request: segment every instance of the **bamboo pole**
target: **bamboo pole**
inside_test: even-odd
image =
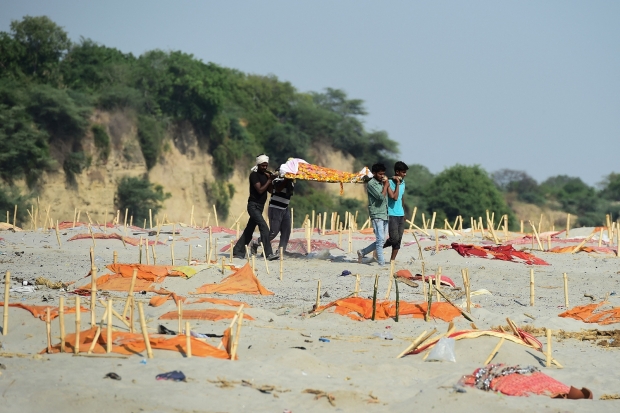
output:
[[[186,321],[185,325],[186,345],[186,355],[187,359],[192,357],[191,338],[191,334],[190,325],[189,321]]]
[[[436,212],[433,212],[432,218],[430,226],[430,229],[434,229],[435,222],[436,216]]]
[[[236,313],[228,327],[231,331],[231,336],[232,334],[232,328],[237,320],[239,316],[242,312],[244,305],[245,304],[241,304],[236,312]],[[220,341],[219,345],[218,345],[217,349],[221,349],[223,345],[224,344]]]
[[[532,269],[530,269],[530,306],[534,306],[535,304],[535,287],[534,274],[534,270]]]
[[[440,298],[439,293],[440,287],[441,281],[440,283],[441,277],[441,273],[442,269],[443,268],[439,267],[438,268],[435,275],[435,280],[436,298],[436,302],[440,302]]]
[[[567,214],[566,225],[566,233],[565,238],[569,239],[570,223],[570,213]]]
[[[359,295],[360,279],[360,275],[358,274],[356,274],[356,281],[355,286],[354,297],[358,297]]]
[[[294,208],[291,207],[291,228],[293,231],[294,227]]]
[[[598,247],[601,247],[602,245],[603,232],[603,228],[600,229],[600,230],[598,242]]]
[[[500,348],[501,347],[505,340],[505,339],[503,336],[494,348],[483,364],[484,366],[488,365],[497,353]]]
[[[214,204],[213,203],[214,217],[216,225],[217,228],[219,225],[218,217],[217,212],[216,205]]]
[[[144,315],[142,304],[142,302],[138,302],[138,308],[141,328],[147,352],[147,357],[150,359],[154,358],[153,357],[153,353],[151,347]]]
[[[427,331],[422,332],[406,349],[399,354],[396,358],[401,358],[408,353],[414,350],[422,343],[427,340],[434,334],[438,331],[435,328],[434,330],[427,334]]]
[[[236,357],[237,352],[238,348],[238,343],[241,330],[243,318],[243,311],[241,311],[237,319],[237,326],[236,331],[232,345],[231,357],[231,361],[235,359]]]
[[[282,247],[280,247],[279,261],[280,261],[279,265],[280,281],[282,281],[283,277],[283,258],[284,248]]]
[[[187,265],[190,266],[191,264],[191,255],[192,251],[191,244],[188,244],[188,261]]]
[[[395,288],[396,300],[396,305],[395,322],[399,322],[400,301],[399,296],[399,290],[398,283],[397,279],[394,279]]]
[[[172,243],[170,244],[171,254],[171,263],[174,267],[175,263],[174,248],[174,243]]]
[[[112,352],[112,334],[113,330],[112,325],[112,318],[113,300],[109,297],[107,304],[108,309],[107,312],[107,327],[106,331],[107,335],[106,340],[106,353],[109,353],[108,354]]]
[[[538,234],[539,234],[536,228],[532,222],[530,220],[529,222],[532,228],[537,242],[540,250],[543,251],[544,249],[541,242]]]
[[[118,261],[118,255],[117,251],[113,251],[113,262],[115,265]]]
[[[428,229],[427,224],[426,217],[425,219],[425,215],[426,214],[422,213],[422,220],[424,231],[426,231]],[[413,223],[412,225],[414,225]]]
[[[438,233],[437,229],[434,230],[435,238],[435,253],[436,255],[439,251],[439,240]]]
[[[317,289],[315,307],[315,311],[317,311],[320,306],[320,300],[321,284],[321,280],[319,279],[317,283]]]
[[[153,260],[153,265],[156,265],[157,263],[157,257],[155,249],[155,243],[151,245],[151,249]],[[147,247],[148,249],[148,246]]]
[[[595,234],[594,230],[589,236],[585,238],[582,242],[575,247],[571,253],[573,254],[581,250],[581,249]]]
[[[80,348],[80,343],[81,315],[80,300],[80,296],[76,294],[75,301],[75,309],[76,313],[75,318],[75,339],[74,354],[79,354]]]
[[[142,264],[142,236],[140,236],[139,241],[139,264]]]
[[[179,298],[177,305],[178,324],[178,332],[179,336],[181,334],[182,324],[182,302]]]
[[[545,355],[546,353],[546,367],[550,367],[551,366],[552,358],[552,330],[547,328],[546,333],[547,343]]]
[[[270,273],[266,256],[265,251],[265,250],[262,240],[261,243],[262,253],[264,260],[265,266],[267,274],[271,274]]]
[[[9,297],[10,285],[10,272],[6,270],[5,277],[5,282],[4,301],[3,306],[4,304],[3,315],[3,336],[7,336],[8,332],[9,306],[10,296]]]
[[[415,206],[413,211],[412,214],[410,222],[409,229],[411,231],[413,227],[413,223],[415,222],[415,218],[417,211],[417,206]]]
[[[135,319],[135,308],[134,310],[135,304],[135,300],[132,296],[131,300],[129,312],[130,313],[129,318],[129,327],[130,333],[135,333],[135,327],[134,329]]]
[[[373,294],[372,314],[371,320],[373,321],[375,320],[376,312],[376,303],[377,297],[378,283],[379,275],[375,275],[375,280]]]
[[[51,338],[51,323],[50,318],[51,320],[50,313],[50,309],[48,306],[46,309],[46,320],[45,318],[46,325],[47,345],[47,352],[49,355],[52,351]]]
[[[470,280],[469,271],[466,267],[465,272],[467,280],[466,297],[466,304],[467,312],[471,314],[471,295]]]
[[[16,227],[17,227],[16,223],[16,219],[18,206],[15,204],[14,208],[13,221],[13,226]]]
[[[58,220],[56,220],[56,224],[55,229],[56,236],[59,248],[59,250],[62,246],[59,233],[59,225]]]
[[[189,227],[194,227],[193,223],[194,221],[194,205],[192,205],[191,209],[189,225],[191,226]]]
[[[64,296],[60,296],[59,299],[59,321],[60,339],[61,341],[60,352],[66,352],[65,347],[65,331],[64,308]]]
[[[564,294],[565,303],[565,307],[568,308],[569,308],[568,290],[568,286],[567,273],[563,273]]]
[[[352,248],[352,230],[350,226],[348,229],[348,252],[351,253],[352,253],[353,249]]]
[[[91,267],[91,301],[90,305],[91,315],[91,327],[94,327],[96,324],[96,302],[97,286],[96,282],[97,278],[97,268],[94,262],[94,255],[91,255],[92,262]],[[95,254],[94,253],[91,247],[91,253]]]
[[[133,271],[129,289],[122,315],[122,317],[124,320],[127,314],[127,311],[131,303],[130,300],[133,299],[134,295],[134,290],[137,277],[138,268],[134,268]]]
[[[149,265],[150,265],[149,250],[148,245],[149,247],[149,242],[148,238],[145,238],[144,241],[144,247],[146,259],[146,264]]]
[[[389,297],[391,290],[392,284],[394,277],[394,260],[390,260],[390,269],[388,286],[384,300],[385,299],[386,301]]]

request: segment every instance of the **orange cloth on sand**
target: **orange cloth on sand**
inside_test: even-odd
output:
[[[206,302],[216,304],[231,306],[238,307],[243,304],[245,308],[250,308],[252,307],[248,304],[243,302],[233,300],[223,299],[212,298],[208,298],[204,297],[206,298],[200,298],[194,301],[187,303],[188,304],[194,304]]]
[[[111,264],[106,267],[111,271],[117,274],[121,274],[123,277],[132,278],[134,268],[138,269],[137,278],[150,281],[157,283],[161,283],[166,276],[174,276],[187,277],[184,273],[173,269],[173,266],[155,265],[131,264]]]
[[[559,314],[559,317],[571,318],[582,321],[586,323],[597,323],[603,325],[616,323],[620,322],[620,307],[613,307],[612,309],[600,311],[601,312],[594,313],[598,308],[606,303],[605,301],[597,304],[595,303],[582,306],[578,306]]]
[[[179,296],[175,293],[162,288],[162,289],[152,291],[156,293],[161,295],[152,297],[149,303],[150,306],[157,307],[162,305],[170,299],[174,299],[175,305],[178,305],[179,300],[180,301],[184,302],[187,297]]]
[[[613,249],[604,247],[587,246],[583,246],[576,252],[597,253],[604,253],[615,254],[615,251]],[[566,246],[564,247],[556,246],[546,252],[561,253],[572,253],[576,246]]]
[[[182,314],[183,319],[199,320],[216,321],[226,319],[232,319],[236,314],[235,310],[204,309],[198,310],[191,310],[183,309]],[[166,320],[178,320],[178,313],[174,311],[166,313],[159,317],[159,319]],[[244,313],[244,320],[254,320],[254,318]]]
[[[59,308],[57,307],[46,305],[29,305],[21,303],[10,303],[9,307],[21,308],[30,312],[35,317],[37,317],[43,321],[47,320],[46,319],[46,309],[50,307],[50,320],[54,319],[58,316],[59,312]],[[75,313],[75,307],[64,307],[64,314],[68,314]],[[81,306],[80,305],[81,313],[90,312],[90,310]],[[0,306],[4,305],[0,301]]]
[[[246,263],[243,267],[239,269],[234,273],[227,277],[217,284],[206,284],[198,288],[196,292],[191,294],[210,294],[214,293],[229,294],[235,294],[239,293],[250,294],[273,295],[274,293],[266,289],[259,281],[253,273],[250,265]]]
[[[373,227],[369,227],[359,231],[358,232],[362,234],[374,234],[374,229]]]
[[[106,274],[96,278],[97,290],[117,291],[128,292],[130,288],[131,278],[126,278],[119,274]],[[137,278],[134,286],[134,292],[139,291],[152,291],[152,283],[153,282]],[[90,282],[87,284],[76,289],[80,290],[85,290],[90,291],[91,286]]]
[[[335,313],[349,317],[355,320],[371,319],[372,315],[372,299],[355,297],[338,300],[319,308],[318,310],[324,309],[332,306],[336,306]],[[431,304],[431,310],[430,315],[435,318],[448,322],[461,315],[458,309],[445,302],[436,302]],[[415,318],[423,318],[426,313],[427,303],[412,303],[400,301],[399,316],[411,315]],[[375,320],[381,320],[394,317],[396,313],[396,308],[395,301],[381,301],[377,300]]]
[[[146,348],[143,335],[138,333],[133,333],[112,331],[112,352],[127,355],[131,355],[145,352]],[[227,329],[222,340],[225,348],[221,350],[209,344],[195,338],[191,336],[191,347],[193,356],[205,357],[212,357],[224,359],[229,359],[230,356],[226,350],[228,341],[230,336],[230,330]],[[171,336],[164,335],[160,336],[149,336],[149,341],[151,345],[152,349],[177,351],[181,350],[185,355],[186,347],[186,337],[183,335]],[[88,351],[96,333],[96,328],[91,328],[80,332],[80,352],[83,353]],[[106,353],[106,349],[107,329],[102,329],[100,335],[94,348],[92,353],[101,354]],[[65,351],[69,353],[73,353],[75,346],[75,333],[65,335]],[[52,353],[56,353],[60,352],[60,342],[52,347]],[[41,353],[48,352],[45,348]]]

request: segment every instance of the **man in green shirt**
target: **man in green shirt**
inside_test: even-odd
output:
[[[388,205],[387,194],[389,186],[389,181],[385,175],[386,169],[385,165],[378,163],[372,166],[371,171],[374,177],[367,183],[367,189],[369,209],[369,213],[374,232],[376,237],[376,241],[365,248],[357,251],[358,258],[358,262],[362,263],[363,257],[369,253],[376,250],[377,254],[377,258],[379,266],[384,266],[385,264],[383,249],[388,229],[388,214],[387,207]]]

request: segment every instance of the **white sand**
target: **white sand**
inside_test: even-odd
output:
[[[589,341],[566,340],[553,343],[554,356],[565,368],[546,368],[541,364],[542,354],[506,341],[494,362],[539,366],[543,372],[568,385],[592,389],[595,400],[583,401],[553,400],[544,396],[510,397],[469,388],[466,393],[455,393],[452,386],[463,376],[480,367],[499,339],[490,338],[456,341],[456,363],[422,361],[422,355],[395,358],[420,332],[435,328],[444,333],[448,323],[402,317],[399,324],[391,320],[358,322],[327,311],[313,319],[305,316],[315,302],[317,279],[321,279],[323,293],[328,292],[330,297],[321,299],[324,304],[353,291],[355,276],[338,276],[345,269],[362,275],[363,296],[371,296],[375,273],[381,275],[379,297],[384,297],[388,281],[388,268],[380,269],[376,263],[358,264],[356,255],[333,249],[331,260],[286,256],[284,280],[279,282],[277,261],[270,263],[271,275],[266,274],[262,260],[257,260],[257,273],[264,286],[274,292],[274,296],[233,295],[221,297],[250,303],[247,313],[257,320],[245,322],[240,341],[238,361],[200,358],[185,359],[180,353],[155,350],[155,358],[140,364],[146,357],[110,358],[89,358],[57,353],[34,358],[0,358],[6,369],[0,371],[0,403],[2,412],[198,411],[203,412],[268,411],[272,412],[341,411],[474,411],[478,413],[501,411],[620,411],[620,401],[598,401],[600,395],[620,392],[620,374],[616,373],[619,348],[602,348]],[[492,294],[472,298],[480,307],[471,310],[480,329],[502,324],[508,316],[518,324],[575,331],[600,327],[557,317],[564,309],[562,272],[569,273],[570,307],[590,303],[584,292],[600,298],[613,291],[620,293],[619,276],[620,258],[581,253],[575,255],[534,252],[553,265],[536,267],[536,306],[529,307],[529,265],[461,256],[449,249],[433,256],[425,251],[427,274],[439,267],[461,287],[460,268],[470,268],[472,290],[488,289]],[[11,271],[13,278],[33,279],[40,276],[81,285],[88,283],[90,240],[65,241],[79,231],[62,231],[62,249],[58,248],[54,233],[0,231],[0,272]],[[0,337],[3,352],[36,354],[46,347],[45,324],[22,309],[10,308],[9,335]],[[112,262],[113,249],[119,252],[119,262],[138,262],[138,247],[123,247],[119,240],[97,240],[96,254],[100,274],[106,273],[104,266]],[[211,268],[188,280],[169,276],[162,286],[183,295],[208,282],[217,282],[223,277],[218,268]],[[43,287],[33,294],[11,294],[11,301],[43,305],[42,296],[52,296],[57,306],[60,292]],[[414,245],[401,249],[396,267],[419,272],[418,248]],[[284,391],[265,394],[239,383],[224,389],[209,381],[220,378],[232,381],[248,380],[257,386],[273,385]],[[183,227],[182,237],[200,236],[192,242],[192,257],[204,259],[206,233]],[[176,309],[172,300],[159,308],[145,307],[149,328],[155,331],[160,314]],[[191,323],[196,332],[221,334],[230,320]],[[155,375],[172,370],[182,370],[189,379],[185,384],[155,380]],[[415,289],[401,284],[401,300],[421,301],[421,288]],[[335,396],[335,408],[326,401],[302,392],[306,389],[319,389]],[[170,264],[170,247],[157,245],[158,264]],[[175,253],[178,263],[187,258],[187,242],[176,242]],[[385,331],[389,326],[395,340],[381,340],[372,334]],[[109,371],[121,375],[121,382],[103,378]],[[471,328],[466,320],[457,318],[457,329]],[[354,252],[371,241],[353,240]],[[73,332],[74,316],[67,315],[67,332]],[[121,312],[123,294],[110,293],[120,298],[114,307]],[[233,309],[204,303],[192,307]],[[219,234],[220,247],[233,238]],[[52,323],[52,335],[58,337],[58,320]],[[176,331],[176,320],[161,323]],[[618,295],[611,295],[611,304],[620,305]],[[319,337],[329,337],[330,343],[318,342]],[[423,241],[422,246],[434,245],[434,241]],[[82,316],[84,329],[90,319]],[[412,241],[412,235],[406,234],[405,241]],[[217,346],[219,338],[208,341]],[[453,236],[441,243],[456,241]],[[337,241],[336,235],[324,238]]]

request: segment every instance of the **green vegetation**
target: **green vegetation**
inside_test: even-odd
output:
[[[119,183],[115,200],[116,208],[122,211],[128,208],[128,213],[133,216],[134,222],[138,223],[145,219],[149,218],[149,208],[154,216],[162,206],[163,201],[171,196],[169,193],[164,193],[162,186],[149,182],[148,178],[124,177]]]
[[[17,219],[17,226],[23,226],[28,218],[27,211],[28,207],[27,203],[31,197],[21,195],[18,189],[14,187],[7,187],[0,185],[0,211],[5,215],[7,210],[9,213],[9,219],[11,224],[13,223],[14,209],[16,204],[18,206],[16,219]],[[3,216],[2,222],[6,219],[6,215]]]
[[[486,210],[494,212],[496,218],[508,213],[509,223],[516,224],[513,213],[508,207],[500,192],[486,172],[478,166],[455,165],[438,174],[425,189],[429,210],[437,212],[436,222],[441,223],[446,218],[452,223],[459,214],[465,219],[483,217],[483,222],[486,222]]]
[[[100,152],[100,159],[105,162],[108,158],[110,153],[110,139],[104,127],[98,124],[94,124],[91,128],[93,135],[94,139],[94,143]]]
[[[217,181],[209,185],[206,181],[203,185],[205,192],[208,201],[216,206],[218,213],[220,219],[224,220],[228,218],[229,214],[231,200],[235,193],[235,189],[234,185],[221,181]]]
[[[524,172],[504,169],[494,173],[493,178],[497,186],[507,194],[515,194],[518,200],[570,213],[578,217],[577,225],[586,226],[595,226],[605,224],[605,214],[610,214],[616,219],[620,214],[620,174],[612,173],[601,182],[599,190],[588,185],[579,178],[562,175],[550,177],[539,185],[534,179]]]

